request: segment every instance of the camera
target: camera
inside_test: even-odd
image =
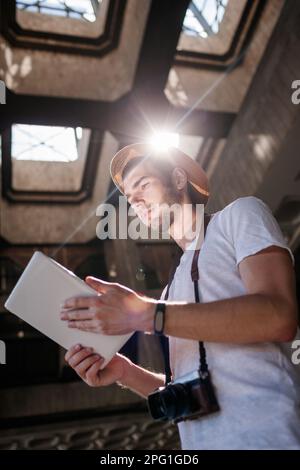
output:
[[[171,419],[176,423],[186,420],[196,419],[216,412],[220,410],[211,379],[208,371],[204,374],[197,371],[179,378],[163,387],[161,387],[148,396],[148,409],[153,419],[166,421]]]

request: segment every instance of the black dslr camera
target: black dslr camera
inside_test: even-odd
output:
[[[187,375],[163,387],[161,387],[148,396],[148,405],[149,411],[153,419],[166,421],[171,419],[176,423],[186,420],[196,419],[216,412],[220,410],[219,406],[208,371],[204,374],[199,372],[197,374],[193,373]]]

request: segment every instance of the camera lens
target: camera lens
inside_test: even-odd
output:
[[[148,403],[149,409],[151,416],[155,419],[174,419],[183,416],[189,412],[190,408],[189,389],[183,384],[177,384],[169,385],[161,391],[149,395],[148,399]]]
[[[164,405],[161,399],[161,392],[154,392],[148,396],[148,408],[151,415],[153,419],[167,419],[167,417],[165,413]]]
[[[171,385],[162,391],[162,399],[166,413],[169,419],[174,419],[178,417],[182,416],[189,412],[190,404],[189,395],[189,391],[188,387],[184,384],[180,384]]]

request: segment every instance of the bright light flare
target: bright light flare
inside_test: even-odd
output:
[[[159,133],[155,133],[149,140],[150,145],[151,145],[158,151],[164,151],[168,150],[169,147],[178,147],[179,143],[179,134],[177,133],[166,132],[163,132]]]

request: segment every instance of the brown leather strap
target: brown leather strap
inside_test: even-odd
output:
[[[200,301],[199,296],[199,290],[198,285],[199,277],[198,260],[200,252],[201,247],[195,250],[192,262],[191,271],[191,275],[194,286],[194,290],[195,300],[196,303]],[[162,342],[163,349],[165,361],[165,385],[171,382],[172,377],[172,373],[170,368],[169,355],[169,345],[167,337],[161,338]],[[200,361],[199,366],[199,374],[204,377],[208,372],[208,368],[206,360],[206,353],[205,348],[203,342],[199,342],[199,357]],[[174,277],[177,267],[180,261],[182,250],[178,250],[176,258],[170,271],[168,284],[166,292],[164,297],[164,301],[168,299],[169,291],[170,286]],[[207,227],[210,220],[212,216],[208,214],[204,214],[204,236],[205,236]]]
[[[201,246],[200,248],[195,250],[192,263],[191,271],[191,275],[194,286],[194,290],[195,302],[198,303],[200,302],[199,287],[198,283],[199,279],[199,275],[198,260],[200,252]],[[204,379],[208,373],[208,367],[206,359],[206,350],[203,341],[199,341],[199,356],[200,360],[199,367],[199,376]],[[211,216],[205,213],[204,218],[204,236],[205,237],[208,224],[211,219]]]

